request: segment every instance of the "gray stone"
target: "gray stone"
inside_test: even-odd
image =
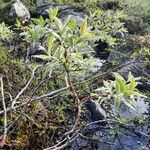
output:
[[[58,15],[61,20],[63,21],[69,16],[71,16],[71,18],[77,21],[78,25],[81,25],[86,17],[87,16],[86,13],[77,11],[74,7],[65,5],[60,5],[53,4],[43,7],[37,8],[37,13],[40,15],[44,16],[48,16],[49,15],[49,11],[51,7],[52,8],[58,7],[59,11]]]
[[[57,7],[58,7],[59,11],[60,12],[61,12],[67,9],[71,8],[72,7],[65,5],[61,5],[52,4],[42,7],[37,8],[37,13],[40,15],[48,16],[49,14],[49,10],[52,8],[53,9]]]
[[[75,20],[79,26],[80,25],[82,24],[84,20],[87,16],[84,12],[79,12],[72,8],[68,8],[70,9],[67,9],[61,12],[60,15],[60,19],[65,20],[68,16],[72,16],[70,17]]]
[[[88,144],[87,140],[83,140],[82,138],[77,138],[77,140],[76,141],[79,147],[86,147]]]
[[[123,67],[119,70],[118,71],[121,75],[125,77],[126,80],[128,77],[128,73],[130,72],[132,73],[134,77],[143,77],[149,80],[146,81],[141,78],[140,80],[139,80],[141,84],[137,85],[137,88],[141,90],[146,90],[150,89],[150,83],[147,81],[150,80],[150,71],[148,67],[147,69],[147,65],[143,62],[139,60],[135,62],[136,61],[131,62],[133,61],[131,60],[125,63],[128,64],[123,66],[125,67]]]
[[[36,0],[36,6],[39,7],[45,6],[53,3],[53,0]]]
[[[119,48],[115,49],[117,50],[110,51],[109,55],[107,60],[110,62],[116,62],[120,64],[126,63],[127,61],[131,60],[131,54],[133,50],[132,47],[131,47],[127,45],[126,45],[124,46],[123,46]]]
[[[31,53],[30,51],[30,56],[33,55],[45,54],[46,53],[46,49],[42,46],[41,45],[40,43],[33,43],[31,46],[31,51],[30,49]]]
[[[30,14],[28,10],[23,4],[23,3],[18,0],[16,0],[16,1],[12,6],[10,10],[10,16],[14,18],[15,19],[21,19],[23,21],[28,21],[30,18]]]
[[[100,105],[97,101],[92,100],[88,100],[85,104],[85,106],[89,113],[88,115],[90,115],[88,117],[89,121],[93,121],[92,122],[105,119],[106,117],[106,112],[105,111]]]

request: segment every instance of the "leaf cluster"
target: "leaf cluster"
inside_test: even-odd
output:
[[[13,33],[10,29],[10,27],[6,26],[4,22],[3,22],[1,23],[0,24],[0,40],[4,40],[2,41],[7,40],[8,40],[12,39]]]
[[[114,107],[117,112],[121,109],[121,105],[124,104],[128,107],[132,109],[136,110],[136,98],[139,97],[145,97],[146,99],[146,96],[145,96],[139,92],[136,88],[136,86],[140,83],[136,80],[139,80],[139,78],[135,78],[131,73],[130,71],[129,73],[127,82],[119,73],[114,73],[115,79],[114,81],[104,81],[104,86],[100,88],[96,89],[96,92],[100,93],[98,94],[93,94],[103,101],[107,99],[102,96],[101,97],[101,93],[106,94],[110,99],[113,98],[114,100]]]

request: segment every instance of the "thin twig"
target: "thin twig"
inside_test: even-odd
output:
[[[2,101],[4,113],[4,132],[2,138],[0,142],[0,147],[2,147],[6,144],[7,130],[7,111],[5,102],[4,93],[3,80],[2,76],[0,76],[1,90]]]
[[[50,99],[52,98],[49,96],[53,96],[55,94],[57,94],[61,92],[66,91],[68,88],[69,90],[69,87],[65,87],[60,89],[59,89],[51,92],[37,97],[33,97],[30,102],[30,103],[34,103],[32,102],[39,100],[46,98],[46,97],[50,97],[49,100]],[[7,108],[7,111],[6,109],[7,113],[8,113],[15,109],[25,106],[27,103],[30,104],[27,102],[19,104],[18,105],[14,107],[14,109],[10,107],[11,108]],[[0,111],[0,116],[4,114],[4,111]],[[58,95],[55,96],[56,97]]]
[[[31,77],[25,86],[17,95],[12,102],[11,108],[14,108],[14,104],[15,105],[17,100],[23,93],[28,87],[33,79],[34,78],[35,70],[39,67],[37,67],[33,69]]]

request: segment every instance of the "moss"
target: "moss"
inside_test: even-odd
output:
[[[19,92],[20,88],[24,86],[26,82],[29,77],[30,72],[25,67],[20,60],[15,58],[9,53],[7,49],[2,47],[0,50],[0,74],[2,74],[4,78],[4,84],[5,82],[4,88],[9,92],[13,94],[15,94],[18,90]]]
[[[7,53],[5,48],[4,47],[0,47],[0,65],[3,65],[7,60]]]
[[[5,0],[7,1],[3,0],[1,1],[0,2],[0,22],[4,22],[3,21],[6,23],[10,24],[9,19],[10,19],[9,16],[9,11],[11,7],[11,3],[12,4],[10,0]]]

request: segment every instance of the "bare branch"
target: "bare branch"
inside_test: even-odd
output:
[[[0,147],[3,147],[6,143],[7,129],[7,111],[5,102],[4,93],[3,80],[2,76],[0,76],[1,90],[2,102],[4,114],[4,132],[2,138],[0,142]]]
[[[12,102],[11,108],[14,108],[14,104],[15,105],[17,100],[23,93],[28,87],[33,79],[34,78],[35,70],[39,67],[37,67],[33,69],[31,77],[25,86],[17,95]]]

